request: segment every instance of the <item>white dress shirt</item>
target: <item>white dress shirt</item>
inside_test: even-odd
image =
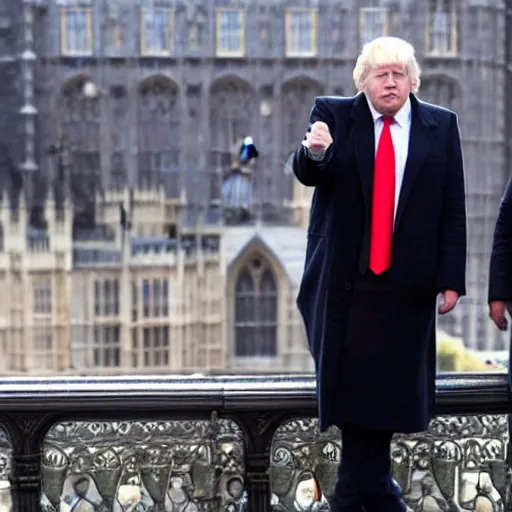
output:
[[[406,102],[394,117],[394,121],[390,127],[391,135],[393,143],[395,155],[395,205],[394,214],[396,219],[398,203],[404,175],[408,152],[411,123],[411,105],[409,97]],[[375,148],[376,153],[381,134],[384,126],[383,117],[373,106],[367,96],[368,103],[374,122]],[[307,152],[312,160],[323,160],[326,151],[314,153],[307,149]],[[306,141],[303,141],[303,145],[307,148]]]
[[[397,113],[394,117],[394,121],[390,127],[391,135],[393,143],[395,155],[395,209],[394,211],[395,219],[397,210],[400,193],[403,181],[408,152],[411,123],[411,105],[409,97],[405,104]],[[374,120],[375,148],[376,153],[381,134],[384,126],[382,113],[377,112],[367,97],[369,107]]]

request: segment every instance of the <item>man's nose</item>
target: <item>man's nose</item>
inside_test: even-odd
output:
[[[388,75],[385,82],[385,86],[389,88],[391,87],[395,87],[396,86],[396,82],[393,76],[392,75]]]

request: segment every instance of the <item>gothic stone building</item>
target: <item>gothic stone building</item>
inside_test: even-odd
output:
[[[506,94],[508,89],[507,11],[499,0],[412,0],[403,2],[371,0],[41,0],[37,2],[4,2],[0,8],[0,63],[2,67],[0,119],[2,182],[0,282],[9,293],[0,295],[0,337],[3,372],[140,372],[309,371],[312,367],[295,301],[303,263],[311,192],[292,178],[289,156],[302,139],[315,95],[353,95],[352,69],[363,42],[383,34],[400,35],[415,44],[424,74],[419,97],[455,109],[460,117],[467,174],[470,249],[468,298],[441,326],[476,349],[502,349],[505,339],[487,321],[485,296],[489,248],[499,201],[510,172]],[[251,135],[261,155],[249,169],[232,170],[241,139]]]

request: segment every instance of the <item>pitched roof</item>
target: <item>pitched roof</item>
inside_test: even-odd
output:
[[[303,228],[291,226],[236,226],[238,227],[224,227],[222,241],[227,266],[231,265],[253,241],[258,241],[271,252],[271,253],[282,266],[294,287],[298,287],[302,277],[306,250],[307,234]]]

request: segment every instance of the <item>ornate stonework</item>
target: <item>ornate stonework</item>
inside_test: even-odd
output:
[[[392,450],[394,477],[402,488],[409,511],[486,511],[501,512],[510,509],[510,474],[506,460],[509,440],[507,416],[492,416],[439,417],[432,421],[427,433],[411,436],[398,436],[394,439]],[[295,420],[280,426],[274,437],[271,457],[271,480],[273,507],[275,511],[294,510],[314,511],[328,510],[327,500],[333,492],[336,476],[336,469],[342,455],[340,432],[334,429],[326,433],[320,434],[316,420]],[[319,501],[314,501],[314,477],[323,491]]]

